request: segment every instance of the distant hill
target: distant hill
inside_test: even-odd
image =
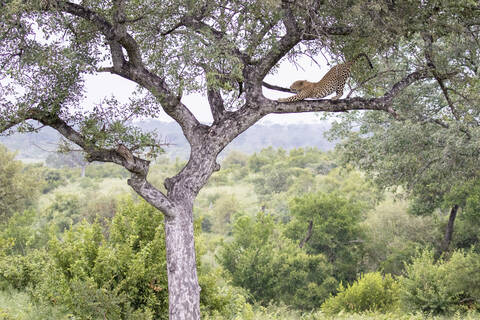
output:
[[[283,148],[287,150],[300,147],[316,147],[324,151],[331,150],[335,145],[324,138],[323,133],[329,129],[329,124],[326,122],[320,122],[316,124],[257,124],[253,126],[239,136],[224,150],[222,154],[226,154],[230,150],[236,150],[250,154],[270,146],[277,148]],[[40,133],[32,133],[16,134],[6,137],[0,137],[0,142],[10,149],[18,152],[17,158],[28,161],[35,161],[44,160],[51,152],[56,150],[60,135],[54,130],[48,127],[40,130]],[[184,158],[188,157],[189,149],[187,142],[182,133],[179,125],[174,122],[164,122],[156,120],[148,120],[139,122],[135,124],[146,131],[156,129],[165,140],[172,145],[166,147],[166,152],[173,158],[177,157]]]

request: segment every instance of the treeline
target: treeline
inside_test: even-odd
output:
[[[232,149],[247,153],[257,152],[270,145],[276,148],[290,149],[309,146],[316,147],[324,151],[331,150],[335,144],[326,139],[323,135],[330,127],[327,121],[320,121],[316,124],[256,124],[240,135],[228,146],[223,155],[228,154]],[[28,160],[44,160],[56,151],[61,137],[56,131],[47,126],[34,133],[17,133],[13,135],[0,137],[0,142],[10,149],[18,152],[17,158]],[[165,145],[165,151],[173,160],[177,157],[184,159],[188,158],[189,146],[178,124],[174,122],[165,122],[151,119],[137,122],[133,124],[147,132],[156,131]]]
[[[236,151],[230,152],[221,163],[222,169],[215,173],[199,195],[195,206],[196,242],[203,319],[403,319],[433,317],[454,317],[477,319],[476,311],[480,305],[480,254],[477,248],[480,223],[475,212],[475,192],[471,193],[469,209],[459,213],[449,250],[441,251],[449,210],[437,210],[430,215],[414,215],[409,201],[380,191],[358,171],[338,166],[336,153],[324,153],[316,148],[301,148],[290,150],[268,148],[250,155]],[[2,147],[0,151],[0,218],[0,316],[6,319],[166,319],[168,307],[163,215],[134,195],[125,184],[128,172],[111,164],[90,164],[83,172],[80,164],[55,168],[16,161],[13,154]],[[149,181],[160,187],[165,178],[174,175],[184,163],[165,156],[157,159],[151,170]]]

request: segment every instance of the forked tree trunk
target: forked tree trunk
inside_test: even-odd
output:
[[[195,320],[200,319],[200,289],[197,275],[194,239],[192,206],[186,205],[178,209],[177,216],[173,217],[166,217],[165,222],[167,265],[169,300],[169,320]]]

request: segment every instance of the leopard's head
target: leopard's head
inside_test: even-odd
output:
[[[299,81],[295,81],[290,87],[290,90],[294,92],[299,92],[305,89],[308,85],[308,81],[304,80],[297,80]]]

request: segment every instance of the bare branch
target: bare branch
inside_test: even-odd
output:
[[[401,80],[396,83],[392,86],[391,90],[387,92],[384,96],[386,100],[390,101],[403,90],[410,85],[415,82],[419,80],[429,78],[430,76],[428,70],[422,69],[409,74]]]
[[[168,30],[164,32],[160,33],[163,37],[164,36],[168,35],[172,33],[179,28],[185,25],[184,24],[182,21],[180,21],[171,28]]]
[[[445,76],[441,76],[437,71],[436,66],[433,60],[433,37],[429,34],[424,34],[423,38],[426,44],[425,57],[427,61],[427,65],[429,66],[432,73],[435,79],[439,85],[452,114],[456,121],[460,121],[460,115],[454,105],[453,101],[452,101],[447,88],[444,82]],[[470,132],[467,127],[461,126],[460,129],[469,139],[472,137]]]
[[[378,110],[388,112],[396,119],[400,119],[400,117],[392,107],[392,99],[400,93],[400,92],[413,83],[417,81],[428,77],[428,72],[425,70],[420,70],[412,73],[393,85],[391,89],[383,96],[378,98],[363,98],[357,97],[348,99],[332,100],[307,100],[291,103],[281,103],[273,102],[269,104],[269,113],[281,113],[304,112],[318,111],[335,112],[345,112],[351,110]]]

